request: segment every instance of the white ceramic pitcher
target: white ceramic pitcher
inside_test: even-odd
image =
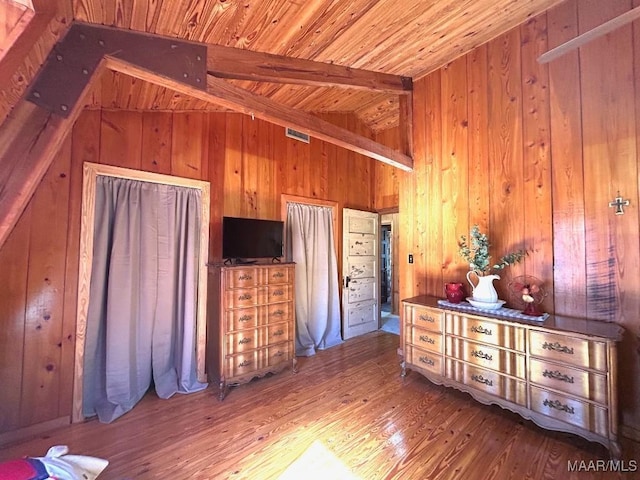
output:
[[[471,269],[466,276],[468,281],[472,288],[472,296],[474,300],[489,303],[494,303],[498,301],[498,295],[493,284],[493,280],[500,279],[500,276],[495,274],[481,276],[475,271]],[[474,274],[477,280],[476,284],[473,283],[471,279],[471,274]]]

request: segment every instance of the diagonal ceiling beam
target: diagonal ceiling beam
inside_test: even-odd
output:
[[[207,91],[202,91],[184,83],[163,77],[154,72],[119,58],[107,58],[106,64],[109,69],[192,96],[204,101],[217,104],[229,109],[250,115],[281,126],[294,128],[317,138],[407,171],[411,170],[413,166],[412,158],[402,153],[307,113],[285,106],[267,98],[253,94],[222,80],[209,76],[207,80]]]
[[[15,107],[0,127],[0,246],[1,248],[29,201],[83,108],[87,97],[104,70],[104,62],[97,64],[94,74],[81,92],[79,100],[66,117],[62,117],[23,99]]]
[[[322,140],[408,171],[412,169],[413,161],[411,157],[304,112],[299,111],[252,93],[206,74],[206,46],[158,36],[83,24],[74,24],[52,51],[26,96],[17,105],[0,127],[0,248],[5,242],[83,107],[87,96],[106,67],[149,82],[283,126],[289,126]]]
[[[411,78],[302,59],[209,44],[207,58],[207,70],[209,74],[219,78],[296,84],[326,87],[339,87],[374,91],[400,95],[408,95],[413,89]]]

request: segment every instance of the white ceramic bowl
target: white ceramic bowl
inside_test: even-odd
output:
[[[495,310],[500,308],[507,302],[501,299],[496,302],[487,302],[475,300],[471,297],[467,297],[466,299],[468,303],[477,308],[482,309],[491,310]]]

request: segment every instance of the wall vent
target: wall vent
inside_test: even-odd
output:
[[[286,131],[286,136],[300,141],[306,143],[310,143],[310,137],[309,135],[299,131],[293,129],[287,126]]]

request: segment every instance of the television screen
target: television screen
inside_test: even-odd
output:
[[[222,233],[223,239],[223,258],[237,260],[260,258],[274,258],[282,256],[284,223],[279,221],[232,217],[223,217]]]

